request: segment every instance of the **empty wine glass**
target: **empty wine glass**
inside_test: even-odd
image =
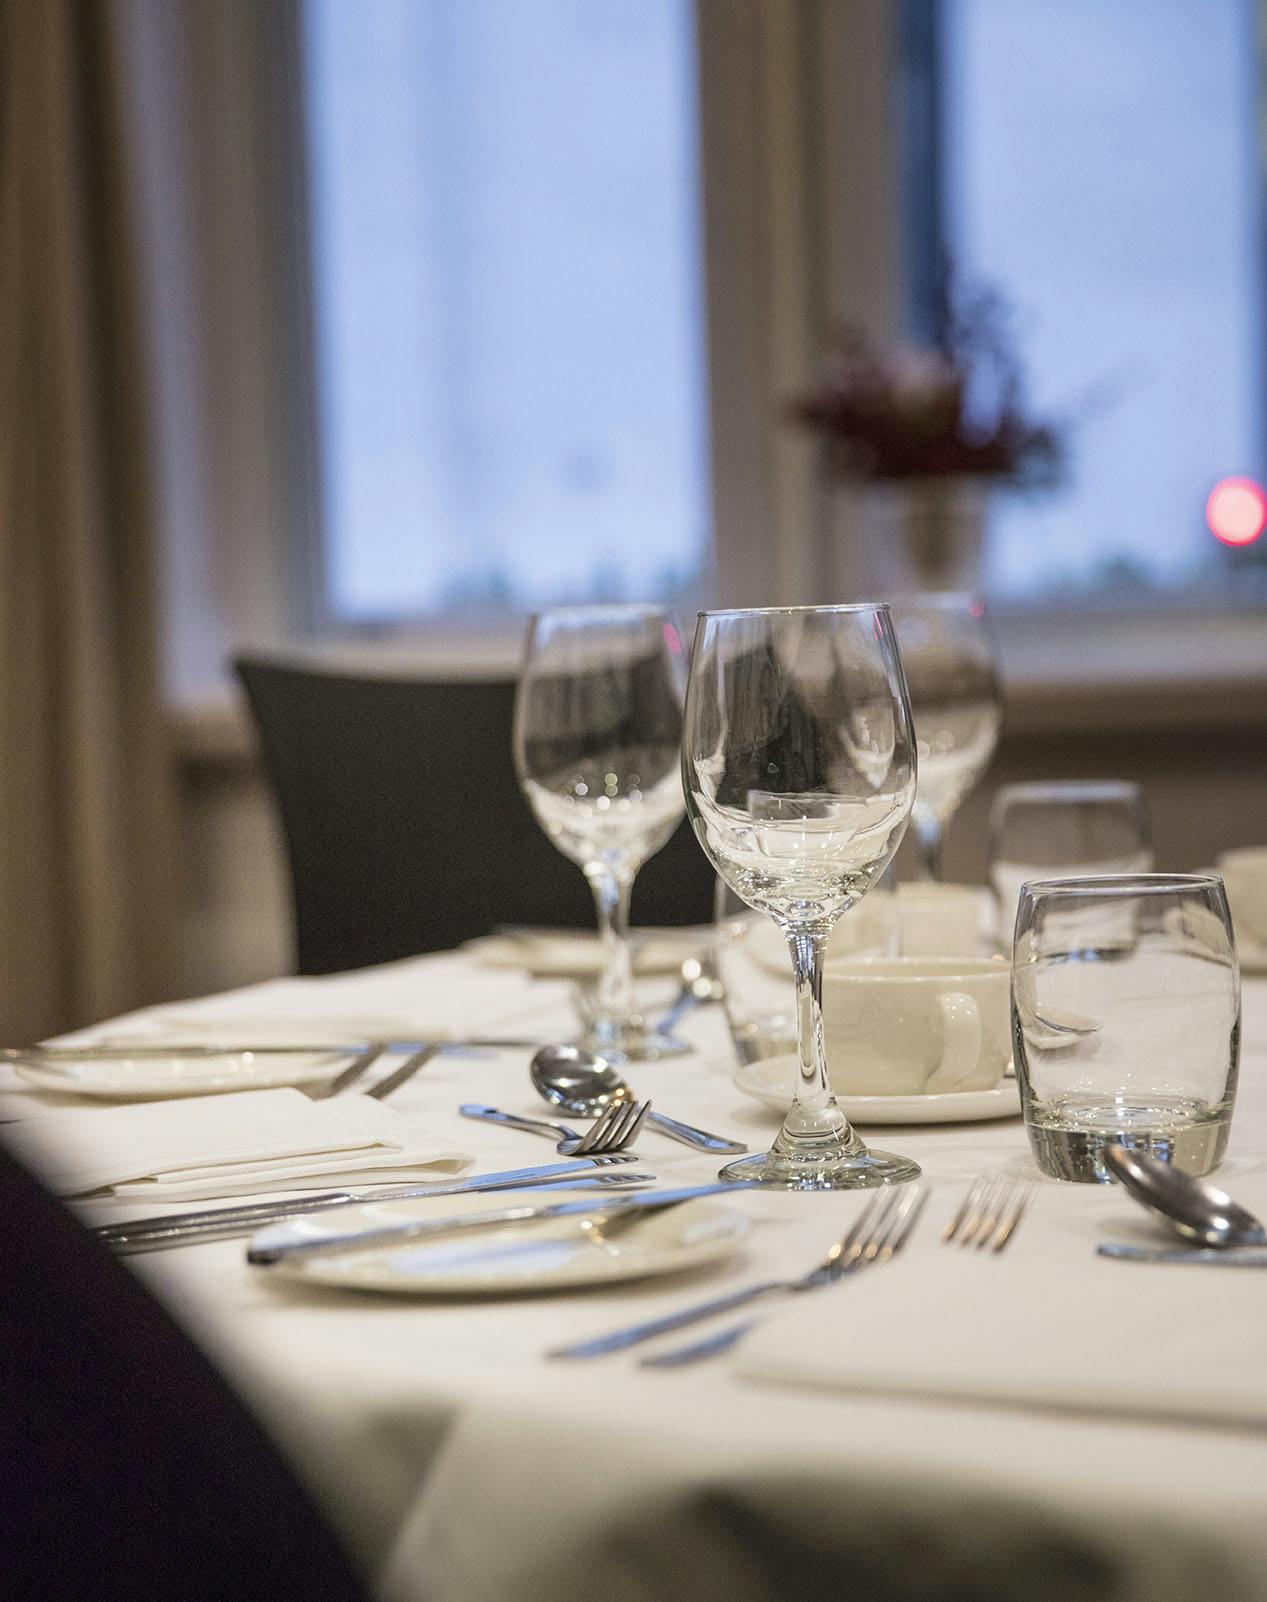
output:
[[[629,905],[634,878],[642,863],[667,843],[684,811],[679,765],[685,652],[672,614],[649,605],[553,609],[532,619],[514,710],[514,751],[517,776],[539,822],[558,849],[581,867],[593,890],[606,958],[588,1021],[584,1045],[608,1056],[651,1057],[677,1054],[689,1048],[649,1029],[636,1011],[628,936]]]
[[[943,835],[950,818],[984,772],[995,750],[1002,722],[1003,701],[984,603],[969,594],[931,592],[893,601],[893,620],[909,691],[918,749],[918,781],[912,820],[928,878],[940,881]]]
[[[770,1153],[730,1164],[721,1175],[787,1189],[832,1189],[883,1184],[917,1176],[917,1163],[866,1148],[831,1094],[825,1059],[821,1009],[822,966],[832,926],[876,882],[900,842],[913,803],[916,773],[914,734],[898,650],[887,606],[855,605],[701,613],[688,684],[682,767],[689,815],[702,845],[722,878],[747,904],[773,918],[788,942],[795,976],[798,1074],[792,1105]]]

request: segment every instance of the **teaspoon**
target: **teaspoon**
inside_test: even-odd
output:
[[[1104,1152],[1104,1163],[1136,1200],[1165,1221],[1184,1239],[1209,1248],[1261,1245],[1267,1242],[1267,1232],[1261,1222],[1220,1188],[1186,1174],[1169,1163],[1120,1145],[1109,1145]]]
[[[575,1116],[596,1116],[611,1102],[638,1099],[631,1087],[607,1060],[568,1043],[543,1046],[533,1057],[530,1064],[530,1077],[539,1094],[548,1102]],[[653,1109],[648,1114],[647,1123],[665,1134],[695,1148],[721,1153],[741,1153],[749,1150],[746,1146],[673,1119]]]

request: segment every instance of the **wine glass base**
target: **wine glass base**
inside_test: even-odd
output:
[[[819,1154],[813,1158],[787,1156],[773,1151],[736,1160],[719,1170],[719,1178],[725,1181],[760,1185],[765,1188],[788,1190],[838,1190],[875,1187],[906,1182],[917,1178],[921,1172],[919,1165],[911,1159],[878,1150],[864,1148],[856,1153],[832,1155]]]
[[[617,1030],[588,1031],[579,1042],[583,1048],[612,1062],[624,1060],[645,1061],[684,1056],[695,1050],[687,1041],[646,1028],[631,1027]]]

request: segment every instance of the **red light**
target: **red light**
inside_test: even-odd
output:
[[[1212,490],[1206,505],[1206,519],[1211,532],[1224,544],[1235,547],[1246,546],[1258,539],[1267,524],[1267,494],[1258,483],[1246,477],[1232,477],[1221,480]]]

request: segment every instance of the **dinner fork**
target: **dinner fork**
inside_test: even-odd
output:
[[[614,1352],[734,1310],[750,1302],[776,1294],[797,1294],[837,1282],[844,1276],[877,1262],[886,1261],[905,1244],[925,1204],[928,1193],[919,1186],[886,1187],[873,1196],[849,1230],[834,1243],[825,1258],[799,1279],[764,1281],[725,1296],[692,1305],[671,1314],[547,1352],[549,1358],[590,1358]],[[674,1360],[685,1363],[719,1352],[734,1344],[754,1323],[747,1320],[694,1347],[683,1348],[654,1361],[666,1367]]]
[[[882,1201],[874,1201],[845,1239],[849,1244],[837,1243],[823,1265],[791,1288],[795,1292],[815,1289],[872,1265],[886,1262],[903,1246],[927,1200],[927,1191],[906,1190],[897,1199],[892,1192]],[[747,1319],[703,1340],[640,1359],[640,1366],[657,1367],[686,1366],[719,1354],[733,1347],[759,1320]]]
[[[942,1232],[942,1243],[980,1250],[1002,1251],[1010,1242],[1035,1194],[1036,1187],[1033,1183],[1004,1176],[978,1178],[970,1187],[957,1211]]]
[[[524,1117],[479,1104],[464,1104],[458,1109],[463,1116],[540,1134],[556,1140],[556,1150],[563,1155],[594,1155],[622,1151],[629,1147],[640,1131],[651,1108],[650,1100],[612,1101],[583,1135],[562,1123]]]

